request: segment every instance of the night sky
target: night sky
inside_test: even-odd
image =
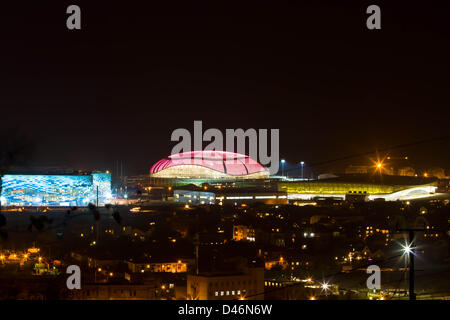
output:
[[[0,92],[1,126],[17,126],[35,141],[36,153],[32,165],[47,166],[57,165],[88,169],[114,169],[116,159],[123,161],[125,174],[147,173],[153,163],[169,154],[174,144],[170,140],[171,132],[178,127],[193,130],[193,120],[202,120],[204,128],[280,128],[280,156],[292,163],[302,161],[311,164],[381,148],[449,135],[450,79],[450,9],[442,7],[443,1],[335,1],[113,1],[38,1],[3,6],[0,13],[1,65]],[[450,167],[450,138],[391,151],[393,155],[409,155],[413,165]],[[66,28],[66,7],[71,4],[80,5],[82,12],[82,30],[73,32]],[[366,28],[366,9],[371,3],[381,6],[382,29],[371,31]],[[367,162],[366,157],[346,161],[357,164]],[[327,166],[343,165],[335,162]]]

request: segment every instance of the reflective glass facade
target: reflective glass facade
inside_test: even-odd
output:
[[[89,175],[24,175],[16,174],[3,176],[2,181],[2,190],[1,197],[2,205],[11,206],[86,206],[90,203],[96,204],[98,191],[98,204],[103,205],[111,200],[111,178],[109,174],[105,173],[94,173]]]

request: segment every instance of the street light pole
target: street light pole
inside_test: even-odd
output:
[[[403,232],[408,232],[408,242],[409,242],[405,248],[405,253],[408,253],[409,263],[409,300],[411,301],[416,300],[416,296],[414,291],[415,289],[415,260],[414,262],[415,257],[414,232],[422,232],[427,231],[424,229],[398,229],[398,231]]]
[[[303,181],[304,177],[304,161],[301,161],[300,165],[301,163],[301,178]]]
[[[194,237],[195,252],[196,266],[196,275],[199,275],[199,248],[200,242],[199,233],[196,233]]]
[[[281,161],[282,173],[283,178],[284,176],[284,169],[285,161],[283,158]]]
[[[409,241],[411,248],[409,252],[409,298],[411,301],[416,300],[414,289],[415,270],[414,259],[415,251],[413,247],[414,236],[414,232],[413,230],[409,230]]]

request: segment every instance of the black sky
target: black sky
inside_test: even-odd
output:
[[[153,162],[168,155],[173,145],[170,141],[171,131],[181,127],[192,130],[194,120],[202,120],[205,128],[280,128],[281,155],[289,161],[313,163],[361,152],[450,134],[448,123],[450,112],[450,10],[438,1],[361,1],[119,1],[74,1],[29,1],[2,7],[0,24],[1,48],[0,108],[2,126],[18,125],[36,141],[37,149],[34,165],[69,165],[76,168],[114,169],[115,160],[123,160],[128,173],[147,173]],[[392,152],[409,155],[418,166],[437,165],[450,169],[449,139]],[[66,27],[66,7],[71,4],[80,5],[82,12],[82,31],[69,31]],[[366,7],[377,3],[382,9],[382,30],[371,31],[366,28]],[[355,159],[352,163],[361,163],[367,159]]]

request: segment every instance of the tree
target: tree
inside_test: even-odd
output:
[[[11,129],[0,129],[0,195],[2,194],[2,185],[3,177],[13,166],[22,165],[29,161],[33,152],[33,143],[26,136],[21,133],[18,127]],[[6,220],[4,216],[2,216],[0,228],[6,224]],[[1,230],[0,231],[0,235],[3,239],[7,237],[7,233]],[[1,214],[2,204],[2,199],[0,196],[0,214]]]

